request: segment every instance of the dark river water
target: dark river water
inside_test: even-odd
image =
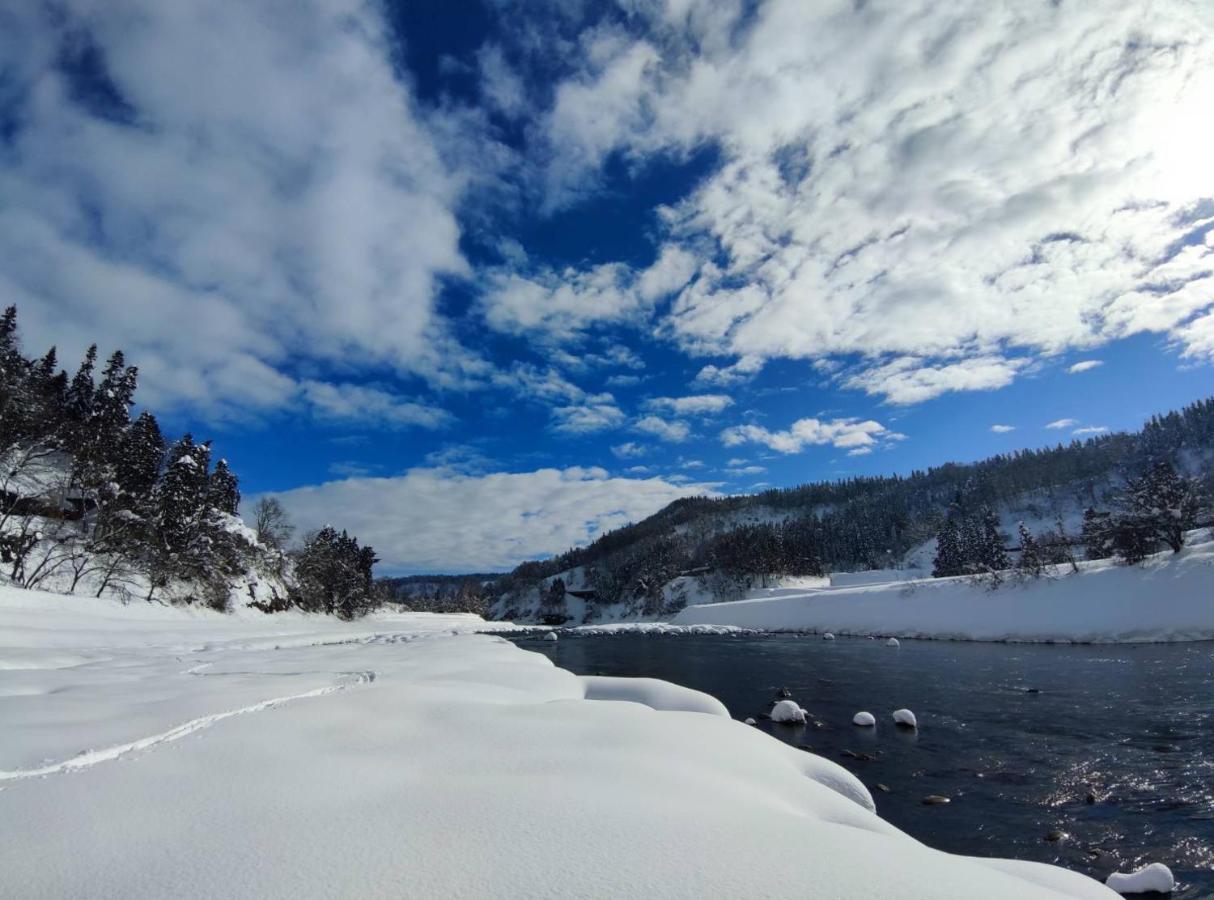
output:
[[[579,674],[657,677],[709,693],[723,701],[735,718],[757,717],[770,709],[776,691],[784,687],[817,721],[805,727],[777,725],[761,718],[757,726],[789,744],[806,746],[854,772],[871,789],[882,817],[929,845],[953,853],[1021,858],[1054,863],[1103,879],[1111,872],[1154,861],[1169,864],[1181,884],[1174,898],[1214,897],[1214,644],[1062,646],[906,641],[897,650],[874,640],[783,635],[742,636],[563,636],[555,643],[522,636],[515,643],[548,655],[558,665]],[[909,733],[893,726],[890,713],[901,706],[916,712],[920,730]],[[875,730],[852,726],[851,717],[859,710],[871,711],[879,721]],[[949,805],[923,805],[927,795],[949,796]]]

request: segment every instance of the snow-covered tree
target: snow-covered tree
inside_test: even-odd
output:
[[[232,473],[225,459],[220,459],[217,463],[209,481],[208,500],[212,508],[231,515],[236,515],[240,502],[240,494],[237,477]]]
[[[1022,521],[1018,525],[1018,533],[1020,545],[1020,553],[1017,565],[1017,571],[1024,576],[1036,578],[1043,574],[1045,565],[1041,548],[1039,543]]]

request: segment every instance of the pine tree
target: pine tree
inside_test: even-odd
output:
[[[116,467],[116,479],[123,494],[133,500],[149,497],[155,485],[165,456],[166,444],[156,419],[150,412],[144,411],[127,430],[122,439]]]
[[[1001,571],[1009,568],[1010,562],[1005,549],[1005,539],[1000,530],[998,518],[992,509],[987,507],[982,510],[980,528],[979,549],[977,562],[985,571],[992,572]]]
[[[1038,578],[1043,574],[1045,565],[1040,545],[1022,521],[1018,526],[1018,530],[1020,545],[1020,553],[1017,568],[1020,573],[1029,577]]]
[[[947,577],[962,574],[965,570],[961,553],[960,534],[957,522],[953,517],[947,517],[941,524],[937,532],[937,549],[932,573],[933,577]]]
[[[225,459],[220,459],[210,477],[209,490],[209,501],[211,506],[218,511],[231,515],[236,515],[239,507],[241,497],[238,485],[238,479],[231,471]]]
[[[1081,534],[1085,549],[1085,557],[1089,560],[1107,559],[1114,554],[1111,520],[1109,512],[1097,511],[1093,506],[1085,509]]]
[[[1170,463],[1164,461],[1155,465],[1145,475],[1129,483],[1127,494],[1128,508],[1126,518],[1138,529],[1154,540],[1164,543],[1174,552],[1178,552],[1185,544],[1185,532],[1195,527],[1202,502],[1201,493],[1195,481],[1180,475]]]
[[[97,354],[97,345],[93,344],[88,349],[84,359],[71,381],[66,393],[66,406],[65,410],[69,449],[75,451],[85,440],[85,428],[92,415],[96,391],[93,376]]]

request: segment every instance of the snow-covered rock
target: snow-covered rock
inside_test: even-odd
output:
[[[856,713],[853,717],[853,724],[859,726],[875,726],[876,722],[875,716],[869,712],[865,711],[861,711]]]
[[[753,726],[757,725],[757,721],[753,717],[749,717],[744,720],[744,724]]]
[[[805,724],[807,720],[807,712],[794,701],[787,698],[779,701],[774,705],[770,715],[772,720],[778,723]]]
[[[836,639],[835,635],[831,632],[828,631],[823,634],[823,639],[828,641],[832,641]]]
[[[1121,894],[1130,894],[1156,892],[1165,894],[1173,891],[1175,887],[1175,879],[1170,869],[1162,863],[1152,863],[1131,873],[1114,873],[1108,876],[1106,883],[1108,887]]]
[[[912,728],[917,728],[917,720],[915,714],[909,709],[903,708],[894,711],[893,715],[893,719],[896,724]]]
[[[893,647],[900,647],[900,643],[898,639],[894,637],[890,637],[886,642],[886,646]]]
[[[549,631],[544,635],[543,640],[548,641],[556,641],[559,639],[557,633],[553,631]]]

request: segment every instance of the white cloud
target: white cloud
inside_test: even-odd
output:
[[[705,416],[719,413],[733,404],[732,398],[726,395],[718,394],[706,394],[680,397],[657,397],[649,399],[645,404],[653,409],[668,411],[677,416],[689,416],[696,415]]]
[[[1195,319],[1182,328],[1177,329],[1173,334],[1185,345],[1184,356],[1214,362],[1214,312],[1210,312]]]
[[[1048,429],[1063,429],[1071,427],[1078,424],[1078,420],[1073,418],[1062,418],[1048,423],[1045,427]]]
[[[556,407],[552,410],[554,431],[572,434],[580,434],[591,433],[619,427],[626,419],[625,415],[613,402],[610,394],[589,395],[583,402],[575,405]]]
[[[1088,371],[1104,365],[1103,361],[1099,360],[1086,360],[1075,363],[1067,369],[1068,374],[1076,374]]]
[[[730,427],[721,432],[722,443],[726,446],[736,446],[747,443],[757,443],[783,454],[799,453],[809,445],[828,445],[841,449],[867,449],[883,441],[901,440],[904,436],[888,429],[876,421],[851,418],[825,420],[806,418],[797,421],[786,431],[771,431],[764,427],[751,424]]]
[[[412,426],[433,429],[451,424],[455,418],[444,409],[413,402],[372,386],[327,383],[314,380],[305,380],[300,383],[302,396],[317,418],[328,421],[389,428]]]
[[[544,369],[524,364],[516,364],[511,370],[494,372],[493,383],[498,387],[513,391],[522,399],[541,403],[551,408],[552,426],[555,431],[573,434],[589,433],[617,427],[623,423],[626,417],[616,404],[611,393],[588,393],[552,368]]]
[[[611,451],[617,458],[622,459],[635,458],[645,455],[647,451],[645,447],[634,442],[630,441],[621,444],[612,446]]]
[[[606,263],[583,269],[569,267],[559,271],[547,268],[525,273],[503,269],[491,273],[481,306],[486,321],[491,328],[504,333],[538,335],[555,344],[578,341],[593,327],[641,322],[650,314],[656,301],[682,287],[690,276],[691,254],[669,246],[648,269],[636,272],[621,263]]]
[[[735,363],[722,367],[710,364],[702,367],[695,377],[696,384],[726,387],[748,381],[757,375],[763,367],[765,361],[759,356],[744,356]]]
[[[604,23],[581,37],[579,72],[556,88],[556,100],[543,123],[550,204],[567,203],[610,157],[634,161],[715,146],[722,162],[684,201],[662,211],[663,246],[679,245],[697,257],[696,274],[662,322],[662,332],[687,351],[756,360],[860,355],[874,362],[853,383],[901,403],[919,402],[947,391],[1001,388],[1024,371],[1027,360],[1097,345],[1140,331],[1168,331],[1188,348],[1199,348],[1210,326],[1189,327],[1214,301],[1210,287],[1214,248],[1200,233],[1208,216],[1198,202],[1214,196],[1214,170],[1205,158],[1214,133],[1207,111],[1214,103],[1214,6],[1170,0],[1150,8],[1124,3],[1055,4],[1025,16],[979,0],[949,4],[918,0],[879,8],[773,0],[757,6],[689,2],[678,17],[660,4],[634,4],[627,29]],[[701,384],[726,383],[740,373],[712,364],[701,372]],[[905,361],[891,382],[885,359]]]
[[[843,380],[844,386],[864,390],[867,394],[884,396],[888,402],[899,404],[915,404],[948,392],[997,389],[1010,384],[1018,371],[1029,363],[1024,359],[1006,359],[999,357],[978,357],[940,365],[932,365],[917,357],[900,357],[885,364],[850,375]]]
[[[995,424],[990,427],[991,432],[999,434],[1009,433],[1016,430],[1014,426],[1002,424]]]
[[[680,497],[712,492],[710,488],[696,484],[678,486],[660,478],[635,479],[611,477],[600,468],[574,468],[473,476],[444,469],[415,468],[398,477],[345,479],[277,494],[297,525],[304,530],[329,524],[346,529],[377,550],[383,571],[406,570],[435,572],[507,570],[523,560],[554,554],[587,542],[604,532],[647,516]]]
[[[22,326],[32,348],[56,343],[68,359],[91,341],[124,348],[144,376],[141,398],[158,408],[183,407],[208,415],[282,407],[300,390],[286,370],[303,360],[346,363],[355,359],[422,376],[438,386],[482,380],[486,365],[457,343],[434,304],[438,278],[467,272],[454,210],[462,195],[464,175],[449,170],[438,141],[396,73],[379,10],[355,0],[311,0],[292,5],[289,18],[262,4],[236,4],[219,15],[207,7],[139,0],[113,5],[67,0],[51,13],[39,3],[11,6],[0,40],[13,128],[0,163],[0,294],[21,307]],[[88,77],[111,86],[114,99],[83,101],[63,60],[87,50],[99,70]]]
[[[1107,426],[1086,426],[1072,431],[1072,435],[1077,436],[1088,436],[1106,433],[1110,430]]]
[[[636,430],[655,436],[666,442],[678,443],[686,440],[690,435],[690,427],[684,422],[677,420],[666,420],[654,415],[648,415],[636,421],[633,426]]]
[[[727,469],[728,474],[732,476],[739,476],[761,474],[767,471],[765,467],[757,465],[748,465],[744,466],[732,466]]]

